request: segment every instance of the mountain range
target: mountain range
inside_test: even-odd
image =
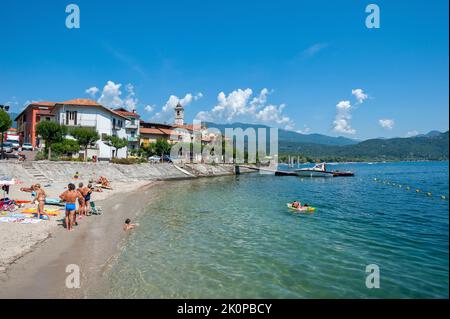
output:
[[[319,134],[305,134],[279,129],[278,133],[279,139],[279,154],[281,159],[291,156],[302,156],[303,160],[314,161],[385,161],[408,160],[448,160],[449,154],[449,132],[430,131],[429,133],[411,137],[399,138],[379,138],[360,141],[343,137],[335,137]],[[269,128],[268,126],[257,124],[250,124],[240,123],[226,124],[206,123],[208,127],[215,127],[224,132],[225,127],[246,129],[251,127],[255,129],[260,128]]]

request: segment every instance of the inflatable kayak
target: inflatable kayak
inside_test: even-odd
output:
[[[317,209],[313,207],[303,207],[305,206],[298,208],[293,207],[289,202],[287,205],[287,206],[289,209],[301,212],[313,212]]]

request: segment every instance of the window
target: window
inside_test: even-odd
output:
[[[77,125],[77,111],[66,111],[66,125]]]

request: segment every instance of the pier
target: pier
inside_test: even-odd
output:
[[[274,169],[259,167],[244,165],[236,165],[235,168],[235,173],[238,174],[239,174],[240,170],[240,168],[244,168],[257,171],[261,171],[265,172],[272,173],[276,176],[297,176],[297,174],[295,172],[291,171],[283,171]]]

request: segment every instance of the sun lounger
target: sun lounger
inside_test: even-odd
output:
[[[92,214],[101,215],[102,213],[102,208],[100,206],[96,206],[94,201],[90,201],[91,213]]]

